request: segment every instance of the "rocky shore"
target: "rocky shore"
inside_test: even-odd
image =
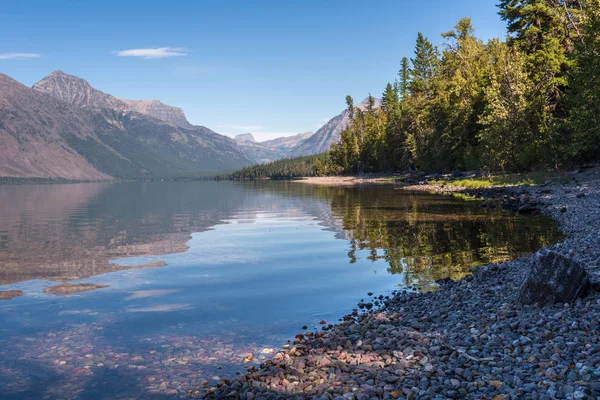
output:
[[[600,399],[600,293],[594,289],[587,297],[568,304],[521,306],[516,300],[520,287],[534,260],[534,254],[513,261],[474,268],[473,274],[462,280],[441,282],[439,291],[425,293],[399,292],[390,298],[380,296],[370,297],[364,312],[358,308],[334,326],[325,325],[325,330],[298,334],[294,342],[259,367],[249,367],[246,373],[231,381],[225,379],[200,395],[207,398],[266,399],[308,398],[327,399],[459,399]],[[525,213],[541,212],[558,219],[566,239],[548,248],[579,261],[585,266],[593,281],[600,281],[600,169],[590,169],[573,174],[572,183],[536,186],[483,189],[461,192],[488,199],[481,206],[502,206]],[[443,186],[422,185],[410,189],[446,191]]]

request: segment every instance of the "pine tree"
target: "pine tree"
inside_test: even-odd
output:
[[[401,61],[401,67],[398,73],[400,79],[398,83],[398,93],[401,98],[406,98],[409,93],[411,77],[411,72],[409,60],[407,57],[403,57]]]
[[[440,61],[438,49],[425,37],[419,31],[417,38],[415,49],[415,57],[411,59],[412,65],[412,80],[410,86],[411,91],[414,93],[422,93],[426,95],[429,94],[431,81],[432,81],[436,73]]]
[[[375,109],[375,100],[373,96],[369,93],[368,97],[367,98],[367,112],[372,115],[374,113]]]
[[[566,84],[566,73],[573,65],[571,56],[576,41],[581,39],[579,24],[583,5],[580,0],[501,0],[498,6],[500,16],[508,23],[509,45],[517,47],[527,55],[528,69],[531,77],[541,90],[546,90],[552,97],[549,102],[555,103],[560,96],[562,89]]]
[[[600,0],[588,0],[584,13],[581,31],[582,41],[577,43],[576,47],[577,53],[577,66],[571,74],[570,79],[570,86],[568,96],[571,109],[569,126],[574,135],[569,143],[569,155],[579,161],[600,160]]]
[[[569,72],[575,67],[575,43],[581,39],[580,23],[582,3],[578,0],[502,0],[499,5],[501,17],[507,22],[509,35],[508,45],[525,53],[525,67],[529,77],[535,86],[527,94],[528,121],[536,147],[531,153],[541,157],[541,161],[550,164],[558,164],[560,152],[566,138],[562,128],[566,123],[567,109],[563,98],[567,90]]]
[[[345,101],[346,99],[347,110],[349,114],[350,119],[352,120],[354,117],[354,105],[353,98],[349,95],[347,95]]]
[[[391,83],[388,82],[384,91],[382,95],[382,101],[381,106],[383,110],[389,114],[397,107],[399,101],[398,92]]]

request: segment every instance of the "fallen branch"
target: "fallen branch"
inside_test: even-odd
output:
[[[458,352],[458,353],[463,355],[467,358],[472,361],[479,362],[495,361],[496,359],[494,357],[490,357],[480,358],[472,356],[467,353],[465,349],[455,347],[445,342],[439,334],[434,336],[437,338],[441,345],[454,351]]]

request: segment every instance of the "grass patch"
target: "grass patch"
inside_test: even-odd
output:
[[[469,189],[473,189],[490,187],[509,186],[532,185],[541,185],[548,181],[553,182],[565,182],[569,180],[565,173],[537,172],[531,173],[510,174],[496,175],[492,175],[484,177],[450,180],[439,180],[431,181],[431,183],[436,184],[450,186],[463,187]]]

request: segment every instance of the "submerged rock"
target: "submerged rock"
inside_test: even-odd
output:
[[[73,284],[71,283],[64,283],[58,285],[52,286],[44,289],[44,293],[51,294],[64,295],[82,292],[91,291],[102,288],[108,287],[108,285],[102,285],[86,283]]]
[[[587,294],[591,286],[590,280],[587,272],[582,264],[575,260],[564,256],[554,251],[540,251],[536,256],[533,264],[525,281],[521,287],[518,299],[519,304],[533,304],[537,303],[541,305],[559,303],[557,302],[568,303],[575,301],[578,298],[583,297]]]
[[[540,210],[537,204],[535,203],[526,203],[518,208],[518,212],[521,214],[527,214],[538,213]]]
[[[10,300],[16,297],[24,295],[22,294],[24,293],[20,290],[6,290],[4,291],[0,291],[0,300]]]

